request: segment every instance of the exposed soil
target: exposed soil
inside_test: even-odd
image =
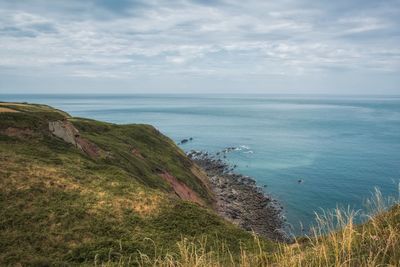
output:
[[[169,183],[178,197],[184,200],[191,201],[203,206],[205,205],[204,201],[199,197],[197,193],[190,188],[184,183],[180,181],[175,177],[169,173],[165,171],[159,174],[159,175]]]
[[[134,148],[132,148],[131,152],[134,156],[144,160],[144,158],[140,151],[138,149]]]
[[[11,137],[25,138],[30,136],[34,135],[34,132],[30,129],[25,129],[10,127],[9,127],[4,130],[1,130],[0,133]]]

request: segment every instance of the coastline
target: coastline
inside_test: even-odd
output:
[[[284,242],[290,242],[291,238],[285,230],[285,220],[283,214],[283,208],[278,202],[256,185],[256,181],[250,177],[233,172],[235,167],[230,166],[227,162],[218,157],[221,152],[214,155],[204,152],[191,150],[186,155],[204,170],[209,178],[211,188],[215,195],[216,200],[215,205],[215,209],[219,215],[237,225],[243,229],[249,231],[253,231],[259,235],[274,240]],[[221,153],[226,154],[226,150]]]

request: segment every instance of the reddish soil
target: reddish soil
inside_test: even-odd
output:
[[[77,144],[81,149],[84,152],[88,155],[93,158],[97,158],[101,156],[101,149],[97,147],[94,143],[92,143],[89,141],[80,137],[76,137],[75,140]]]
[[[2,134],[12,137],[16,137],[21,138],[32,136],[34,134],[32,130],[28,129],[24,129],[11,127],[9,127],[6,129],[1,131]]]
[[[144,159],[143,155],[142,155],[138,149],[134,148],[131,150],[132,155],[133,155],[141,159]]]
[[[205,206],[204,201],[199,197],[197,193],[190,188],[185,184],[177,179],[177,178],[165,171],[162,173],[160,173],[160,176],[168,182],[174,190],[175,192],[181,199],[186,200],[197,203],[198,204],[202,206]]]

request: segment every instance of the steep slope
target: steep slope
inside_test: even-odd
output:
[[[204,249],[203,241],[180,241],[179,244],[182,248],[179,255],[162,255],[155,258],[150,258],[146,263],[151,266],[167,267],[183,266],[212,267],[241,266],[246,267],[250,266],[293,267],[305,267],[346,266],[350,267],[357,266],[363,267],[380,266],[400,266],[400,206],[398,201],[385,203],[393,206],[389,208],[381,205],[384,199],[378,198],[380,206],[374,207],[374,215],[370,217],[368,221],[363,224],[354,225],[354,220],[357,215],[356,211],[340,209],[325,212],[317,217],[316,226],[309,236],[305,236],[297,239],[291,244],[281,243],[276,251],[264,250],[261,245],[258,250],[252,250],[244,249],[240,252],[239,259],[229,258],[230,252],[222,246],[216,246],[210,250]],[[196,253],[187,253],[187,251],[196,251]],[[254,243],[258,244],[257,238]]]
[[[213,196],[209,189],[205,174],[170,140],[150,125],[118,125],[79,118],[73,118],[64,112],[44,105],[17,103],[0,103],[0,264],[71,264],[84,263],[91,264],[95,261],[118,260],[122,254],[134,259],[140,251],[150,256],[155,254],[153,242],[164,251],[177,251],[176,242],[183,237],[207,236],[211,240],[224,240],[234,253],[251,242],[251,235],[224,221],[212,211]],[[272,243],[265,242],[263,245],[273,247]]]

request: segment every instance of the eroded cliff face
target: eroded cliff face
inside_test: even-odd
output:
[[[2,214],[0,237],[1,241],[0,266],[29,265],[78,265],[84,262],[90,264],[97,255],[101,259],[108,259],[110,249],[124,253],[123,258],[136,257],[132,252],[139,251],[150,255],[155,250],[145,239],[153,240],[163,249],[176,253],[176,243],[185,238],[204,236],[210,241],[226,237],[229,247],[239,250],[241,242],[252,242],[252,236],[227,222],[211,210],[212,194],[209,189],[208,178],[171,140],[149,125],[138,124],[120,125],[72,117],[63,112],[44,105],[6,103],[0,107],[12,109],[17,112],[0,112],[0,207]],[[123,245],[123,252],[118,249]]]
[[[111,156],[110,152],[102,150],[94,143],[82,137],[79,131],[67,118],[63,120],[51,121],[49,123],[49,131],[55,136],[74,146],[92,158],[98,158],[104,156]],[[207,206],[204,200],[191,188],[183,182],[178,180],[174,175],[165,170],[157,174],[170,185],[174,192],[180,199],[193,202],[203,206]],[[208,183],[208,177],[204,176],[200,169],[194,165],[189,169],[198,180],[200,184],[201,182],[207,190],[211,190]],[[130,153],[142,161],[146,161],[139,149],[133,148]]]
[[[72,144],[79,149],[91,157],[96,158],[101,157],[104,153],[100,148],[93,143],[86,139],[82,138],[78,130],[74,127],[72,123],[67,120],[60,120],[56,121],[49,122],[49,129],[52,134],[62,139],[66,142]]]
[[[77,146],[77,143],[75,139],[80,136],[79,132],[71,123],[66,120],[62,121],[57,121],[49,122],[49,129],[52,134],[64,140],[65,142],[73,144],[75,146]]]
[[[175,177],[169,173],[165,171],[161,173],[160,174],[160,175],[163,179],[167,181],[168,183],[173,189],[176,195],[180,198],[184,200],[193,202],[198,204],[202,206],[206,206],[206,205],[199,195],[192,189],[189,187],[184,183],[180,181]]]

